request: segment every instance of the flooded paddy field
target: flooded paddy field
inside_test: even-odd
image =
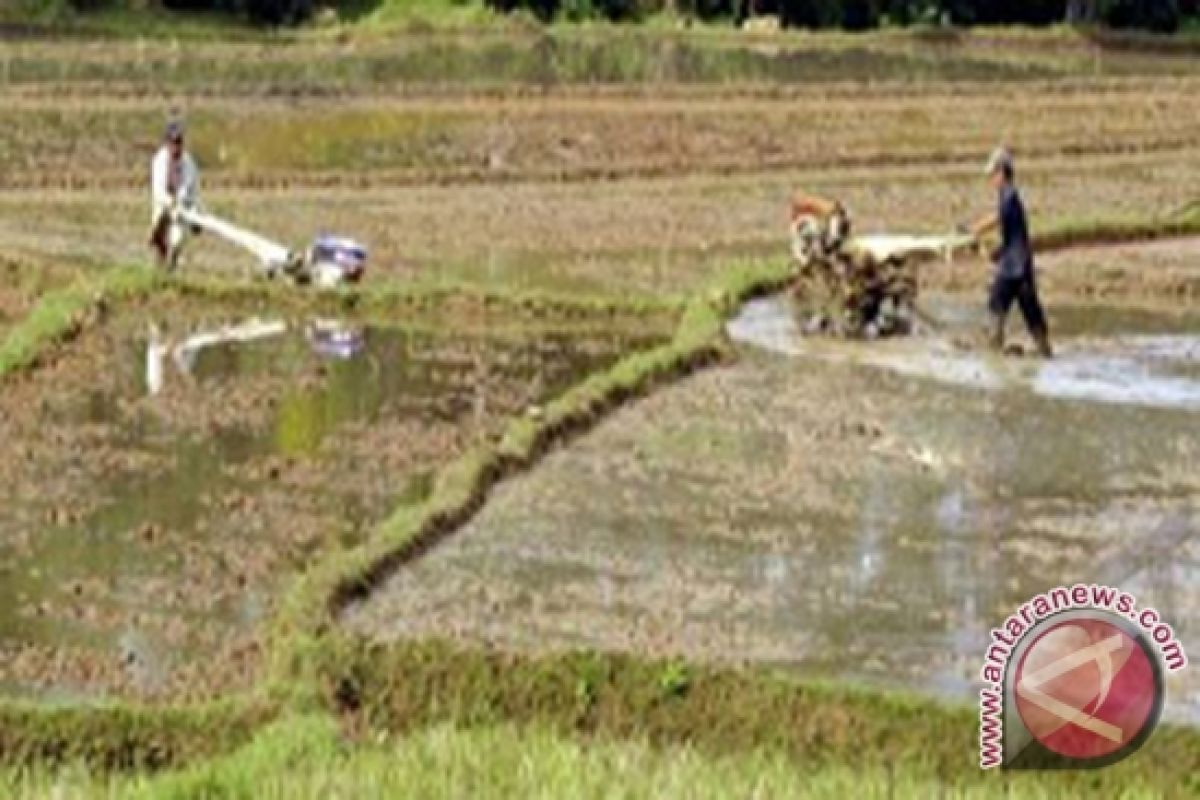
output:
[[[981,300],[937,294],[925,300],[936,330],[923,336],[868,344],[803,338],[789,303],[776,297],[751,303],[728,327],[741,352],[737,363],[706,371],[615,414],[590,435],[500,488],[476,519],[425,556],[401,569],[371,598],[345,612],[350,629],[381,641],[442,635],[523,652],[588,647],[726,663],[779,665],[809,676],[906,687],[963,701],[973,697],[989,630],[1038,591],[1079,581],[1121,586],[1161,612],[1184,644],[1200,640],[1200,326],[1197,316],[1094,305],[1050,307],[1060,355],[1054,361],[994,356],[955,342],[971,334]],[[1168,682],[1168,717],[1200,722],[1200,682],[1186,672]]]
[[[165,10],[147,33],[2,34],[0,67],[0,367],[24,363],[0,381],[0,796],[226,793],[460,795],[609,793],[884,797],[1178,794],[1194,787],[1200,729],[1159,731],[1146,753],[1104,773],[996,775],[977,770],[972,696],[988,630],[1036,591],[1078,579],[1117,584],[1162,611],[1185,646],[1200,646],[1197,581],[1200,252],[1200,232],[1200,43],[1190,39],[1053,31],[913,29],[849,34],[553,24],[491,18],[457,31],[358,26],[339,3],[340,22],[307,29],[175,36]],[[989,269],[976,255],[922,266],[925,335],[871,344],[800,339],[790,307],[769,297],[742,308],[720,360],[711,339],[734,296],[778,285],[787,267],[787,201],[797,189],[839,199],[852,211],[855,233],[946,234],[995,205],[981,163],[998,142],[1014,150],[1059,359],[988,357],[971,344]],[[324,232],[352,237],[371,251],[362,287],[330,295],[252,286],[255,257],[207,233],[187,243],[177,278],[150,279],[148,171],[168,114],[183,115],[207,211],[292,248]],[[1171,718],[1200,721],[1200,683],[1169,685]],[[595,370],[675,334],[669,346],[601,375]],[[640,778],[675,755],[706,770]],[[36,261],[39,270],[5,270],[3,258]],[[773,790],[771,765],[798,772]],[[848,685],[904,687],[903,697]]]
[[[0,478],[7,491],[0,519],[0,690],[59,699],[113,694],[174,698],[207,695],[248,685],[257,675],[262,633],[279,593],[313,557],[355,544],[399,503],[424,497],[434,472],[477,441],[498,434],[505,422],[629,351],[660,340],[659,323],[622,324],[617,331],[585,316],[561,321],[511,312],[502,328],[465,315],[449,324],[432,314],[396,323],[313,317],[302,308],[238,307],[160,296],[122,307],[26,375],[10,376],[0,388]]]

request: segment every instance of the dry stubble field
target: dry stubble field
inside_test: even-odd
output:
[[[601,291],[679,292],[697,284],[731,256],[777,251],[788,193],[798,185],[844,198],[864,230],[943,231],[989,205],[978,166],[998,141],[1015,148],[1035,221],[1043,226],[1166,216],[1192,198],[1200,175],[1200,87],[1188,51],[1154,54],[1102,49],[1083,40],[1046,40],[1009,34],[956,43],[897,36],[859,39],[799,38],[740,48],[723,39],[672,42],[630,35],[568,47],[562,35],[509,40],[322,43],[314,56],[296,46],[6,43],[0,71],[0,231],[10,251],[98,265],[144,259],[146,163],[169,108],[187,113],[209,208],[290,243],[302,243],[319,230],[346,232],[371,243],[376,275]],[[190,257],[190,269],[237,271],[247,262],[220,245],[205,244]],[[616,76],[605,73],[612,63],[627,65]]]

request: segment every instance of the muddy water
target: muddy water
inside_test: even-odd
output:
[[[278,319],[189,321],[185,326],[156,319],[163,332],[152,338],[146,319],[116,321],[75,344],[62,358],[0,393],[0,424],[7,500],[0,521],[0,683],[11,692],[72,696],[106,691],[197,694],[243,684],[253,676],[261,627],[279,589],[315,552],[353,544],[397,502],[427,492],[433,471],[478,438],[494,434],[506,418],[554,394],[586,372],[610,362],[639,338],[568,332],[527,337],[442,336],[399,328],[310,329],[308,322]],[[215,331],[244,341],[213,342]]]
[[[875,345],[800,340],[786,306],[769,301],[751,306],[730,328],[744,350],[739,364],[706,372],[622,411],[595,432],[530,475],[508,484],[463,532],[397,574],[373,599],[346,614],[352,628],[383,639],[445,633],[513,648],[602,647],[723,661],[783,664],[809,675],[904,686],[964,700],[972,698],[988,631],[1032,595],[1064,582],[1097,581],[1122,586],[1164,613],[1185,645],[1200,649],[1200,454],[1193,366],[1198,353],[1186,319],[1109,315],[1098,307],[1055,317],[1061,328],[1059,361],[989,358],[947,343],[971,322],[971,309],[953,301],[930,310],[941,333]],[[1186,672],[1169,683],[1169,716],[1200,721],[1200,680]]]
[[[1200,319],[1187,316],[1166,317],[1145,312],[1082,307],[1059,313],[1054,330],[1059,343],[1057,359],[1045,360],[1021,356],[1034,350],[1018,333],[1013,352],[1001,357],[982,347],[982,332],[977,330],[980,311],[942,296],[926,303],[921,336],[892,338],[857,347],[823,337],[803,336],[796,316],[785,298],[754,300],[729,324],[729,334],[738,342],[789,356],[826,360],[844,360],[890,370],[910,376],[962,384],[989,390],[1028,391],[1041,396],[1074,399],[1085,402],[1148,406],[1182,410],[1200,410]],[[1010,325],[1019,328],[1019,318],[1015,313]]]

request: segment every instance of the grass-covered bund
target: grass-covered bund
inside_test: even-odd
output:
[[[81,763],[100,769],[153,769],[175,765],[239,745],[256,724],[293,706],[308,708],[323,696],[315,672],[338,602],[396,559],[477,509],[490,485],[513,468],[528,465],[552,439],[583,426],[619,400],[647,389],[653,382],[684,372],[720,355],[720,327],[723,316],[740,295],[783,277],[781,269],[759,267],[735,271],[729,283],[686,305],[675,338],[663,348],[627,357],[610,371],[591,378],[547,406],[538,421],[517,420],[495,448],[473,451],[440,473],[431,496],[420,505],[403,507],[384,523],[366,547],[319,562],[299,583],[284,606],[272,638],[271,673],[259,692],[177,707],[150,706],[123,701],[47,706],[12,700],[0,701],[0,760],[9,765]],[[104,319],[115,304],[162,292],[281,304],[295,301],[283,288],[170,279],[141,267],[127,267],[81,278],[68,287],[47,293],[22,323],[12,329],[0,350],[0,380],[14,378]],[[523,307],[610,312],[618,325],[622,314],[680,314],[670,303],[577,300],[545,294],[521,295],[435,288],[320,293],[311,301],[318,308],[347,308],[381,317],[464,302],[486,308]]]
[[[287,287],[161,276],[138,265],[93,272],[46,294],[0,343],[0,386],[47,361],[120,305],[164,294],[263,307],[296,307],[384,320],[463,312],[500,320],[516,308],[561,318],[670,319],[675,335],[661,347],[630,354],[438,472],[427,498],[397,507],[361,547],[326,554],[295,580],[270,626],[267,672],[253,692],[194,704],[0,702],[0,796],[113,796],[257,798],[312,796],[502,796],[561,798],[612,796],[900,798],[1176,798],[1200,795],[1200,733],[1164,726],[1135,758],[1107,770],[1077,774],[982,775],[977,766],[977,724],[972,709],[907,694],[801,680],[765,667],[730,668],[585,651],[533,658],[429,641],[380,646],[351,637],[336,624],[341,607],[450,534],[486,502],[492,488],[614,408],[662,383],[731,356],[720,327],[739,300],[787,281],[787,266],[775,260],[732,260],[710,282],[698,265],[654,280],[653,286],[688,293],[655,300],[606,274],[607,297],[507,288],[517,268],[480,283],[385,283],[298,300]],[[199,148],[230,140],[230,164],[206,161],[206,187],[248,192],[244,210],[259,206],[266,155],[278,159],[277,185],[299,194],[363,182],[357,154],[297,148],[238,154],[253,138],[240,127],[245,110],[278,123],[276,142],[289,142],[314,114],[268,108],[269,102],[342,97],[397,105],[377,113],[312,104],[339,119],[317,138],[336,143],[356,124],[379,121],[382,133],[363,142],[403,139],[395,126],[412,124],[413,147],[379,151],[387,181],[466,183],[452,217],[475,218],[478,181],[509,182],[516,193],[544,175],[527,166],[553,150],[516,148],[511,172],[479,166],[474,137],[495,115],[486,100],[513,104],[553,92],[617,104],[615,110],[568,107],[556,123],[569,131],[628,115],[618,92],[699,98],[711,108],[697,116],[732,142],[675,157],[630,125],[628,164],[585,148],[582,166],[553,167],[553,198],[608,197],[650,219],[649,242],[661,236],[652,205],[709,191],[726,212],[683,217],[678,249],[700,252],[700,234],[737,213],[745,197],[716,192],[703,175],[776,203],[758,152],[742,148],[747,132],[760,134],[761,108],[726,126],[717,112],[741,94],[796,102],[873,88],[863,107],[891,122],[876,132],[844,107],[834,134],[863,134],[841,157],[849,176],[797,174],[858,198],[858,206],[899,225],[943,224],[910,209],[925,175],[948,163],[947,187],[975,179],[991,114],[961,107],[995,83],[1053,88],[1060,77],[1075,80],[1061,96],[1045,92],[1072,120],[1021,108],[1026,139],[1044,146],[1030,179],[1086,168],[1097,182],[1077,201],[1066,179],[1046,185],[1034,213],[1040,249],[1200,232],[1200,209],[1154,214],[1159,186],[1138,178],[1141,160],[1187,169],[1195,158],[1152,125],[1110,133],[1108,107],[1155,83],[1186,128],[1198,41],[1113,35],[1097,39],[1058,31],[890,31],[869,35],[786,34],[746,39],[730,32],[571,28],[426,31],[329,29],[261,34],[218,24],[132,30],[113,17],[114,47],[84,48],[35,36],[4,44],[0,84],[12,97],[0,143],[10,233],[66,218],[91,260],[119,261],[119,249],[105,249],[109,225],[137,203],[137,235],[142,235],[142,139],[156,136],[166,96],[188,98]],[[548,232],[522,218],[426,243],[436,259],[459,238],[473,246],[450,254],[474,266],[503,234],[540,247]],[[618,229],[620,247],[635,246],[634,216],[580,204],[594,230],[578,224],[563,241],[593,251],[608,227]],[[881,179],[856,173],[865,150],[892,156],[913,130],[921,135],[894,179],[904,192],[877,192]],[[428,194],[393,205],[388,193],[379,230],[412,249],[426,220],[415,212]],[[94,204],[70,205],[76,144],[86,139],[96,164]],[[887,93],[896,87],[933,96],[919,120],[888,112]],[[774,252],[781,231],[765,226],[725,242],[731,252]],[[683,175],[671,195],[635,193],[615,178]],[[1132,193],[1128,217],[1097,208],[1097,185]],[[462,100],[461,126],[442,126],[441,97]],[[809,164],[810,153],[800,145],[779,155],[782,164]],[[941,185],[918,197],[941,216]],[[778,141],[806,145],[780,117]],[[264,230],[286,229],[288,211],[263,220]],[[462,144],[446,151],[427,147],[426,135]],[[1141,143],[1125,164],[1107,149]],[[924,134],[947,128],[946,142]],[[1097,159],[1074,168],[1077,154]],[[429,107],[407,108],[410,95]]]
[[[613,314],[670,313],[678,317],[674,337],[657,348],[635,353],[575,386],[534,414],[513,420],[502,438],[467,453],[438,474],[428,498],[399,508],[359,548],[329,554],[296,581],[271,626],[268,670],[259,687],[245,695],[174,707],[119,701],[49,707],[14,701],[0,703],[0,777],[10,794],[33,797],[55,792],[163,797],[430,796],[673,796],[1052,797],[1074,796],[1183,797],[1200,792],[1200,735],[1189,729],[1163,727],[1137,757],[1108,770],[1090,773],[983,775],[976,764],[976,719],[971,709],[900,693],[805,681],[764,667],[726,668],[589,652],[536,657],[497,653],[434,640],[380,646],[350,637],[337,626],[338,610],[468,519],[504,477],[533,465],[544,450],[587,428],[612,407],[730,354],[721,332],[725,318],[744,298],[784,285],[791,270],[781,261],[737,262],[683,304],[606,301]],[[163,278],[139,267],[114,270],[47,295],[0,349],[5,376],[31,368],[103,316],[111,305],[159,291],[289,303],[284,289]],[[333,309],[351,307],[381,317],[458,302],[498,306],[574,303],[563,296],[384,288],[316,296],[311,302]]]

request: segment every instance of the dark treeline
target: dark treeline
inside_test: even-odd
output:
[[[1200,17],[1200,0],[483,0],[501,12],[525,11],[544,21],[602,19],[620,22],[634,22],[662,12],[705,21],[742,21],[751,16],[776,15],[784,27],[865,30],[888,25],[947,24],[963,26],[997,24],[1018,25],[1085,24],[1166,32],[1175,32],[1186,19]],[[363,8],[372,4],[372,0],[156,0],[168,9],[216,11],[245,16],[256,22],[272,25],[296,24],[304,21],[320,6]],[[72,7],[84,11],[114,3],[120,0],[65,0]]]
[[[314,10],[314,0],[161,0],[161,4],[168,9],[195,11],[218,11],[247,16],[253,22],[269,25],[292,25],[304,22],[311,16]],[[104,2],[104,0],[71,0],[75,2]]]
[[[1186,18],[1200,14],[1200,0],[1008,0],[485,0],[492,6],[507,13],[523,8],[543,20],[593,17],[619,21],[635,20],[664,11],[708,21],[727,19],[739,22],[756,15],[777,15],[782,25],[790,27],[866,30],[886,25],[942,24],[965,25],[1047,25],[1059,23],[1105,25],[1116,28],[1135,28],[1164,32],[1175,32]]]
[[[163,8],[169,11],[207,12],[241,17],[261,25],[278,26],[300,24],[308,20],[316,9],[322,6],[336,6],[348,4],[343,0],[333,0],[326,2],[318,0],[16,0],[17,4],[33,17],[53,18],[64,13],[85,13],[110,8],[141,9],[151,6]],[[351,0],[354,6],[364,6],[364,0]]]

